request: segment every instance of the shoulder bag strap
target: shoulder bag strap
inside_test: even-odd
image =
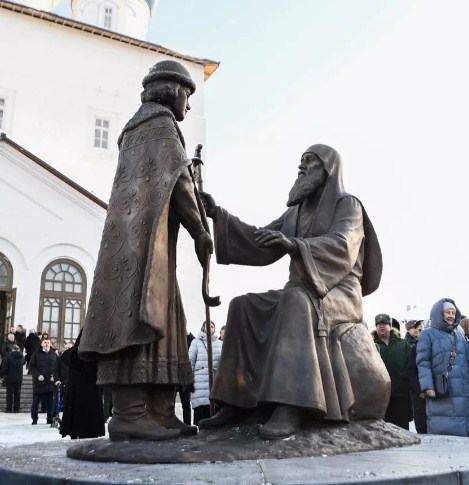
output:
[[[447,368],[446,376],[447,375],[448,376],[452,369],[453,368],[456,356],[456,338],[455,331],[453,331],[452,334],[453,340],[452,345],[449,362]]]

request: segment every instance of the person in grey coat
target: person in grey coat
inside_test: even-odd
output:
[[[197,425],[201,419],[210,418],[209,379],[207,341],[207,337],[204,323],[196,338],[192,341],[189,350],[189,358],[191,362],[194,380],[194,391],[191,396],[191,402],[194,414],[194,425]],[[211,333],[213,361],[213,367],[215,373],[217,371],[222,347],[222,341],[218,339],[215,333],[215,324],[211,321]]]
[[[464,436],[469,436],[469,348],[462,333],[456,330],[461,320],[461,314],[454,301],[447,297],[436,302],[431,311],[431,327],[423,330],[420,335],[417,346],[417,362],[420,386],[426,397],[427,426],[429,434],[438,434]],[[443,398],[437,397],[435,390],[435,376],[449,372],[448,377],[451,396]],[[450,365],[450,358],[453,342],[455,343],[455,354],[454,365]]]

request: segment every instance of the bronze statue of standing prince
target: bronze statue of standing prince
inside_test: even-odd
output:
[[[175,390],[177,385],[192,384],[192,371],[186,343],[186,321],[176,277],[176,248],[178,233],[181,224],[192,236],[199,261],[203,266],[213,247],[202,204],[198,197],[190,169],[191,161],[186,155],[184,139],[177,122],[183,121],[190,107],[189,98],[197,88],[185,66],[171,60],[165,60],[154,65],[143,80],[142,105],[125,127],[119,138],[119,160],[110,199],[79,352],[82,359],[98,359],[97,384],[112,387],[113,415],[108,427],[110,441],[133,440],[163,440],[197,432],[197,428],[183,423],[175,416]]]

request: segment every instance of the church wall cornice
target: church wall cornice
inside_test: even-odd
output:
[[[186,55],[153,43],[121,34],[75,20],[15,3],[4,0],[0,0],[0,9],[4,9],[50,22],[85,32],[90,34],[108,38],[112,40],[165,55],[171,57],[204,66],[204,80],[206,80],[215,72],[219,65],[219,62]]]

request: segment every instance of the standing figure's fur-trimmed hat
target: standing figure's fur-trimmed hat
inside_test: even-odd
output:
[[[143,88],[148,84],[157,80],[164,80],[175,81],[189,88],[192,94],[196,91],[196,86],[190,75],[189,71],[181,64],[175,61],[169,60],[165,60],[157,63],[151,67],[148,74],[144,78],[142,82]]]

